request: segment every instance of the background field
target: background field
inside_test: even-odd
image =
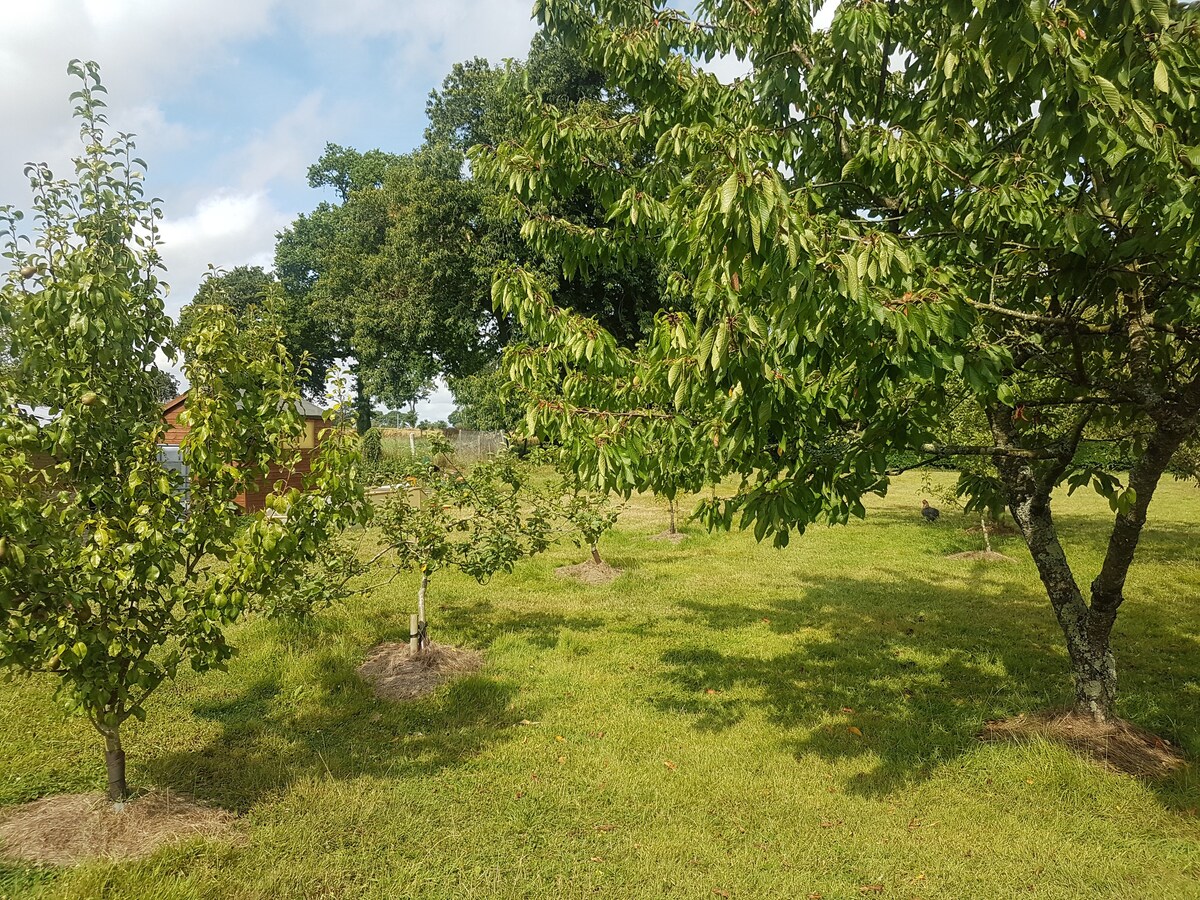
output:
[[[405,638],[415,579],[403,578],[350,608],[327,611],[305,628],[248,620],[233,631],[241,651],[227,673],[183,677],[152,702],[150,718],[127,738],[133,784],[170,787],[240,812],[240,842],[178,845],[141,862],[52,871],[0,865],[0,897],[290,898],[295,897],[904,897],[1200,897],[1200,779],[1189,769],[1157,784],[1108,773],[1047,744],[981,745],[974,737],[986,720],[1068,701],[1060,634],[1019,539],[995,541],[1018,562],[991,564],[944,559],[947,553],[982,548],[950,510],[936,527],[919,520],[920,478],[908,477],[859,524],[811,531],[780,552],[742,535],[693,535],[679,547],[647,539],[665,526],[665,508],[644,497],[631,501],[602,550],[627,573],[610,587],[585,587],[556,578],[554,568],[585,556],[568,544],[486,585],[439,575],[430,602],[434,638],[485,650],[485,670],[414,704],[377,702],[353,671],[372,644]],[[1180,744],[1192,758],[1200,749],[1200,489],[1172,482],[1156,502],[1116,632],[1124,715]],[[103,785],[99,738],[51,705],[49,682],[34,679],[0,687],[0,805]],[[1063,502],[1058,518],[1076,569],[1086,580],[1098,564],[1107,505],[1082,494]]]

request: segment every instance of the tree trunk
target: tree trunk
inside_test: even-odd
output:
[[[676,526],[676,520],[675,501],[673,497],[669,501],[669,532],[672,536],[677,533]]]
[[[992,548],[987,523],[986,515],[981,516],[981,528],[984,539],[986,552],[991,554]]]
[[[1129,486],[1134,492],[1135,498],[1129,509],[1117,514],[1101,570],[1091,585],[1091,610],[1096,621],[1110,631],[1124,597],[1123,590],[1147,516],[1148,508],[1157,487],[1173,456],[1186,436],[1187,430],[1168,430],[1160,428],[1151,438],[1143,455],[1139,458],[1130,472]]]
[[[1066,640],[1074,684],[1074,711],[1102,722],[1112,716],[1117,694],[1117,675],[1110,637],[1123,596],[1124,585],[1155,489],[1178,447],[1190,435],[1195,435],[1200,414],[1200,378],[1195,379],[1176,398],[1154,400],[1150,414],[1156,429],[1128,477],[1134,496],[1130,508],[1117,514],[1101,571],[1091,585],[1090,603],[1084,600],[1057,536],[1049,506],[1051,493],[1076,451],[1088,419],[1083,420],[1056,466],[1039,476],[1029,460],[999,453],[995,461],[1008,495],[1009,507],[1024,536]],[[1003,450],[1020,446],[1009,408],[998,406],[986,410],[998,448]]]
[[[96,727],[105,740],[105,757],[107,773],[107,798],[114,803],[121,803],[128,799],[129,791],[126,776],[126,761],[118,726],[102,726],[96,722]]]
[[[1117,674],[1114,655],[1110,645],[1111,630],[1101,631],[1085,627],[1080,634],[1068,636],[1067,644],[1074,686],[1074,712],[1100,722],[1106,721],[1112,717],[1117,697]]]
[[[594,544],[591,547],[591,553],[593,561],[596,565],[602,565],[603,562],[598,551],[598,545]]]
[[[1117,694],[1116,666],[1109,642],[1110,628],[1096,628],[1089,608],[1075,579],[1059,539],[1050,508],[1050,498],[1054,479],[1040,479],[1028,460],[1012,456],[997,458],[997,468],[1007,492],[1009,508],[1027,544],[1066,642],[1074,686],[1074,710],[1099,722],[1111,717]],[[993,411],[990,417],[999,446],[1015,446],[1011,424]]]
[[[1059,541],[1047,498],[1023,497],[1011,505],[1014,517],[1022,531],[1066,641],[1074,685],[1074,710],[1102,722],[1111,716],[1117,693],[1115,660],[1109,645],[1110,629],[1097,629]]]
[[[429,574],[422,570],[418,594],[418,650],[428,649],[429,643],[426,616],[425,602],[429,583]]]
[[[364,386],[362,376],[356,365],[352,369],[355,379],[355,407],[356,429],[359,435],[365,434],[372,426],[372,416],[371,399]]]

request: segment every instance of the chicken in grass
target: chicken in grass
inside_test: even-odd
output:
[[[936,508],[932,507],[927,500],[922,500],[922,509],[921,514],[927,522],[934,523],[940,518],[940,511]]]

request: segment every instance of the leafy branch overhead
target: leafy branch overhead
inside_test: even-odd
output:
[[[593,485],[623,491],[666,484],[647,460],[664,444],[708,474],[736,476],[735,494],[707,502],[700,512],[710,526],[740,524],[780,544],[815,521],[839,523],[864,514],[863,495],[885,492],[898,454],[922,463],[970,460],[958,487],[972,505],[1008,506],[1026,536],[1071,651],[1080,708],[1105,716],[1116,688],[1108,637],[1154,486],[1196,429],[1200,406],[1200,233],[1195,226],[1200,168],[1200,12],[1194,4],[1158,2],[841,3],[827,30],[812,27],[817,4],[698,3],[693,15],[661,4],[612,0],[539,0],[535,12],[547,31],[589,60],[630,100],[627,109],[562,109],[533,97],[523,135],[472,151],[474,171],[507,194],[528,239],[571,271],[616,263],[638,248],[653,246],[671,303],[636,349],[625,349],[595,320],[556,303],[545,275],[517,265],[498,272],[493,301],[520,321],[528,340],[507,353],[509,374],[530,399],[529,424],[560,445]],[[1087,601],[1061,553],[1049,506],[1058,485],[1090,485],[1110,499],[1116,516],[1102,567]],[[553,213],[559,198],[586,189],[608,212],[589,228]],[[745,59],[750,74],[726,85],[696,64],[719,56]],[[1113,479],[1094,461],[1097,444],[1132,462],[1128,479]],[[633,166],[621,156],[629,146],[646,148]]]

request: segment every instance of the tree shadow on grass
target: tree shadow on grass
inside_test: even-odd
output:
[[[976,746],[976,736],[986,720],[1067,704],[1070,694],[1066,657],[1058,628],[1037,584],[1026,585],[980,563],[958,580],[934,573],[926,580],[878,567],[863,576],[803,580],[797,594],[750,603],[683,601],[679,605],[692,623],[722,634],[721,638],[664,652],[663,688],[652,702],[663,711],[691,716],[697,730],[718,731],[733,726],[752,713],[765,715],[797,757],[814,754],[830,760],[863,761],[845,789],[870,795],[884,794],[928,777],[939,766]],[[1147,678],[1136,669],[1124,674],[1126,708],[1154,711],[1138,723],[1164,735],[1193,755],[1200,749],[1200,692],[1177,691],[1169,678]],[[1200,667],[1200,641],[1181,630],[1166,611],[1144,603],[1117,625],[1118,662],[1157,652],[1151,635],[1171,636],[1174,672],[1193,673]],[[794,640],[793,649],[768,658],[737,650],[738,630],[763,627]],[[1194,778],[1183,774],[1153,785],[1166,805],[1180,810],[1196,806]]]
[[[516,686],[479,674],[464,677],[419,700],[396,704],[377,699],[355,672],[356,662],[326,653],[317,660],[315,683],[295,693],[285,690],[276,676],[244,684],[234,696],[195,705],[195,715],[221,724],[221,734],[199,749],[166,753],[143,764],[150,781],[242,813],[265,796],[286,790],[292,783],[305,778],[351,779],[365,775],[419,777],[460,765],[493,744],[510,738],[514,726],[534,712],[513,708]]]
[[[541,611],[527,612],[513,612],[498,606],[488,599],[481,599],[468,604],[452,604],[441,611],[442,628],[455,639],[471,647],[488,648],[499,638],[508,635],[516,636],[541,649],[547,650],[557,646],[564,632],[593,630],[605,626],[606,620],[598,616],[573,616]]]

